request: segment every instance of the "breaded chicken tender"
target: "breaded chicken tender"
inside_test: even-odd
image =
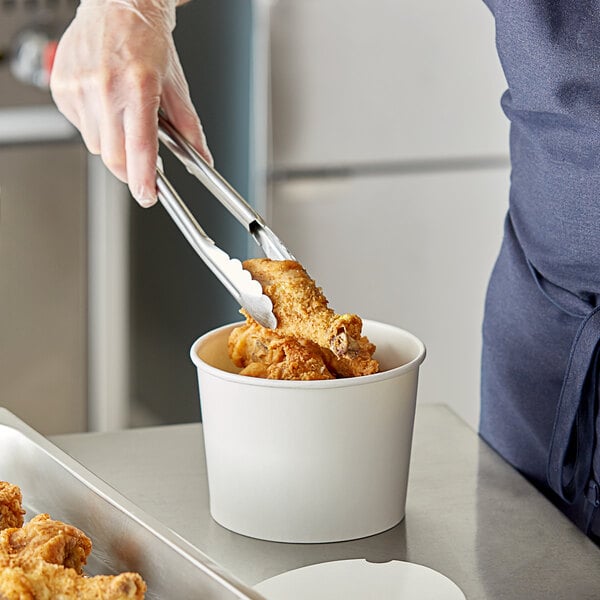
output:
[[[7,482],[0,481],[0,531],[9,527],[21,527],[23,524],[23,517],[25,513],[22,507],[22,494],[20,488]]]
[[[362,320],[355,314],[337,314],[328,306],[328,302],[322,291],[298,262],[289,260],[279,261],[263,258],[244,261],[243,265],[261,285],[264,292],[273,302],[273,311],[278,323],[276,330],[264,329],[242,309],[242,313],[246,316],[246,324],[234,330],[229,339],[229,354],[235,365],[242,368],[241,374],[274,379],[297,379],[304,380],[327,379],[338,377],[351,377],[375,373],[380,369],[377,362],[372,356],[376,347],[362,333]]]

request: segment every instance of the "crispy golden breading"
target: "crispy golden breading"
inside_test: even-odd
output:
[[[18,567],[10,567],[0,563],[0,600],[35,600],[31,587],[22,569]]]
[[[0,481],[0,530],[10,527],[21,527],[23,524],[23,517],[25,513],[22,507],[22,496],[20,488],[7,482]]]
[[[0,532],[0,600],[144,600],[147,585],[138,573],[124,573],[114,576],[87,577],[83,575],[83,568],[92,548],[91,540],[80,530],[70,525],[52,519],[46,514],[39,514],[23,526],[7,527]],[[12,514],[18,514],[22,525],[21,493],[18,487],[0,481],[0,490],[11,489],[9,498],[17,498],[19,510],[12,510]],[[8,498],[9,494],[2,496]]]
[[[146,590],[146,586],[140,575],[136,573],[124,573],[114,576],[105,576],[85,577],[80,575],[73,569],[40,561],[31,561],[19,566],[0,567],[0,600],[72,600],[143,600]]]
[[[241,375],[273,379],[288,380],[312,380],[333,379],[334,375],[328,370],[320,347],[313,342],[280,337],[271,330],[266,330],[255,322],[251,322],[237,328],[231,333],[229,340],[229,352],[233,362],[239,366],[244,366]]]
[[[276,261],[268,259],[250,259],[243,263],[244,268],[250,272],[253,278],[260,282],[264,292],[273,301],[273,310],[278,322],[276,330],[264,329],[242,310],[247,320],[246,324],[234,330],[229,338],[229,353],[235,365],[243,368],[241,374],[274,379],[329,379],[333,377],[351,377],[375,373],[380,369],[377,362],[372,356],[376,347],[362,333],[362,320],[355,314],[338,315],[330,308],[322,291],[297,261]]]
[[[17,564],[39,560],[49,563],[74,569],[77,573],[81,574],[92,547],[91,540],[80,530],[72,526],[59,521],[52,520],[47,514],[39,514],[21,528],[10,528],[0,532],[0,555],[4,554]]]

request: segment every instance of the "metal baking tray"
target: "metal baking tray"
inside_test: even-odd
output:
[[[125,571],[138,571],[147,583],[147,600],[225,600],[232,599],[265,600],[265,598],[229,574],[198,549],[135,505],[106,483],[7,410],[0,408],[0,479],[17,485],[22,489],[26,519],[40,513],[49,513],[52,518],[72,524],[82,530],[92,539],[93,547],[85,571],[87,575],[114,574]],[[177,510],[175,498],[172,510]]]

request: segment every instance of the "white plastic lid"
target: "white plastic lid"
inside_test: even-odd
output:
[[[395,561],[384,563],[372,563],[360,559],[323,563],[293,570],[268,579],[253,588],[270,600],[340,600],[371,600],[375,599],[398,600],[466,600],[465,596],[458,586],[444,575],[430,568],[409,562]]]

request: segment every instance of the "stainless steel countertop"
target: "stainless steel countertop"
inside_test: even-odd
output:
[[[224,529],[210,518],[201,425],[189,424],[106,433],[75,434],[52,437],[52,441],[152,515],[160,519],[250,586],[279,573],[306,565],[342,559],[363,558],[377,563],[395,559],[423,564],[440,571],[459,585],[469,600],[541,599],[590,600],[600,598],[600,549],[590,541],[551,504],[483,442],[476,433],[444,406],[423,405],[417,409],[406,516],[402,524],[382,534],[350,542],[308,545],[274,543],[247,538]]]

